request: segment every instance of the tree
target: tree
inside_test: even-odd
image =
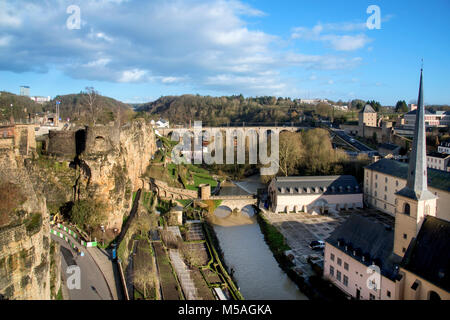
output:
[[[97,100],[98,94],[99,96],[98,91],[95,90],[94,87],[86,87],[87,102],[91,113],[93,124],[95,125],[99,111],[100,111],[100,107]]]
[[[303,174],[310,175],[340,174],[342,169],[339,165],[339,161],[341,161],[344,156],[341,152],[337,152],[333,149],[328,131],[324,129],[318,128],[316,129],[308,130],[302,134],[302,156],[300,159],[300,167]]]
[[[373,109],[377,112],[379,112],[381,108],[381,104],[377,101],[373,100],[369,101],[367,101],[367,104],[371,105]]]
[[[403,100],[399,100],[396,104],[395,108],[395,112],[400,113],[404,113],[408,112],[408,108],[406,102]]]
[[[321,103],[318,104],[316,108],[316,113],[321,116],[324,117],[330,117],[332,113],[332,106],[326,103],[321,102]]]
[[[75,202],[72,208],[70,213],[70,217],[71,221],[83,229],[90,232],[97,228],[105,222],[107,217],[105,212],[106,208],[104,203],[91,199],[85,200],[79,200]]]
[[[300,134],[296,133],[288,132],[281,132],[279,139],[279,169],[284,176],[288,176],[294,174],[297,166],[299,162],[302,155],[301,152],[301,141]]]

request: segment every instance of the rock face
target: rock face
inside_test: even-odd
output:
[[[144,173],[156,148],[155,136],[152,127],[143,120],[138,119],[121,127],[115,126],[98,126],[86,128],[86,139],[79,158],[81,173],[78,185],[78,198],[93,197],[107,204],[108,217],[107,228],[116,228],[120,230],[123,220],[123,216],[131,210],[132,193],[144,185],[141,177]],[[83,142],[77,141],[77,145],[83,145]]]
[[[10,186],[10,192],[16,192],[12,200],[16,197],[22,198],[20,202],[14,203],[8,219],[4,220],[0,228],[0,295],[7,299],[50,299],[51,295],[50,259],[49,252],[50,245],[49,218],[45,198],[34,190],[33,185],[23,164],[25,160],[20,156],[16,155],[13,149],[0,150],[0,184]]]

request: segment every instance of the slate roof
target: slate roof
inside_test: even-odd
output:
[[[431,152],[426,155],[428,156],[438,158],[444,159],[448,157],[450,157],[450,155],[448,154],[441,153],[437,152]]]
[[[401,262],[401,258],[393,253],[394,237],[394,230],[391,225],[385,224],[378,220],[356,215],[350,217],[334,231],[326,241],[328,243],[367,266],[374,264],[379,267],[382,275],[392,280],[396,279],[398,275],[398,266]]]
[[[404,257],[401,263],[401,267],[445,290],[450,292],[450,222],[431,216],[427,216],[424,221],[416,238],[412,240]]]
[[[389,159],[382,159],[365,167],[368,169],[403,179],[407,178],[408,165],[409,164]],[[450,192],[450,172],[427,168],[427,178],[428,186],[448,192]]]
[[[323,194],[327,195],[332,194],[356,194],[363,193],[354,176],[348,175],[342,175],[340,176],[302,176],[280,177],[275,178],[274,186],[275,186],[277,195],[295,195],[311,193],[312,194]]]
[[[376,112],[372,107],[370,104],[366,104],[361,110],[360,113],[376,113]]]

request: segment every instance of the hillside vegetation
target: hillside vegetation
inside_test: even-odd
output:
[[[9,121],[11,116],[11,104],[13,105],[12,110],[16,122],[22,121],[28,119],[29,117],[34,118],[36,113],[47,112],[55,112],[55,106],[57,100],[61,101],[60,108],[60,117],[65,121],[68,117],[72,122],[87,123],[91,121],[95,118],[95,123],[107,124],[108,122],[118,120],[120,116],[121,122],[125,122],[133,117],[134,113],[129,105],[109,97],[97,95],[94,102],[94,106],[96,110],[94,118],[89,105],[89,97],[87,93],[81,92],[77,94],[59,95],[49,102],[43,104],[39,104],[29,98],[30,97],[16,95],[8,92],[1,92],[0,99],[0,122],[5,121]]]
[[[9,121],[11,116],[11,110],[15,120],[26,119],[30,113],[32,115],[43,111],[43,106],[30,99],[29,97],[16,95],[12,93],[1,91],[0,94],[0,122]],[[11,108],[11,104],[14,106]]]
[[[204,124],[215,125],[225,125],[228,123],[247,123],[276,122],[280,123],[293,121],[298,122],[300,105],[289,98],[264,97],[246,98],[242,96],[232,96],[216,97],[193,95],[184,95],[180,96],[168,96],[162,97],[155,101],[137,106],[135,110],[151,118],[156,119],[160,117],[167,119],[176,124],[185,124],[190,121],[201,120]]]

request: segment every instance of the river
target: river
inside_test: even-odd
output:
[[[300,292],[296,284],[282,271],[269,248],[265,242],[264,237],[254,216],[251,223],[245,222],[246,224],[226,226],[215,224],[213,226],[223,252],[225,262],[228,268],[234,268],[234,277],[236,283],[245,299],[250,300],[307,300],[306,296]]]

